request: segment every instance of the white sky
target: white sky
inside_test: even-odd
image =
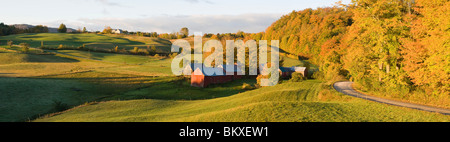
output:
[[[41,24],[56,28],[60,23],[64,23],[71,28],[80,28],[85,27],[89,30],[100,30],[107,26],[131,31],[160,32],[175,32],[184,27],[188,27],[191,32],[216,33],[236,32],[240,30],[247,32],[261,32],[282,16],[294,10],[298,11],[307,8],[313,8],[331,6],[339,0],[10,0],[2,2],[0,9],[0,21],[9,24],[31,24],[36,25]],[[352,0],[342,0],[344,4],[348,4]]]

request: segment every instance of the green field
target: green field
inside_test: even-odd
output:
[[[87,48],[92,50],[101,49],[106,49],[110,50],[115,48],[118,45],[119,49],[131,50],[135,47],[139,47],[141,49],[147,49],[148,47],[155,46],[158,53],[170,53],[171,41],[159,38],[139,37],[130,35],[128,36],[113,35],[91,34],[81,34],[59,33],[34,33],[32,34],[24,34],[12,35],[0,37],[0,42],[2,45],[6,44],[6,41],[11,40],[15,44],[24,43],[28,43],[32,47],[41,47],[41,43],[43,42],[44,46],[51,48],[56,48],[61,45],[75,48],[83,45]]]
[[[235,122],[281,122],[344,121],[367,122],[390,121],[450,121],[450,117],[444,115],[403,108],[381,104],[344,96],[336,92],[332,93],[334,96],[327,96],[321,95],[321,82],[312,80],[310,81],[295,83],[284,83],[280,85],[255,90],[217,99],[191,101],[181,100],[160,100],[148,99],[125,101],[111,101],[82,106],[51,117],[45,117],[35,120],[36,122],[45,121],[53,121],[57,122],[64,121],[95,121],[128,121],[149,121],[153,122],[168,121],[189,121],[214,122],[218,121]]]
[[[68,108],[74,107],[88,102],[116,100],[151,99],[182,100],[189,100],[208,99],[227,96],[246,91],[241,88],[243,82],[251,83],[255,80],[241,80],[226,84],[203,89],[199,88],[192,88],[185,78],[171,76],[164,71],[158,62],[162,64],[167,64],[165,60],[161,61],[159,59],[142,56],[134,56],[137,58],[145,58],[149,61],[135,62],[131,64],[115,63],[112,57],[128,59],[124,57],[129,55],[123,55],[95,56],[96,60],[87,59],[61,55],[37,55],[13,53],[0,53],[0,57],[5,58],[18,57],[12,61],[0,65],[0,105],[0,121],[26,121],[42,115],[60,111],[61,104]],[[85,55],[89,53],[83,51],[79,51],[79,55]],[[105,53],[93,53],[105,55]],[[130,62],[135,59],[131,58]]]

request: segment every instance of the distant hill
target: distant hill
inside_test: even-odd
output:
[[[319,57],[318,55],[323,51],[322,48],[328,48],[329,45],[333,45],[338,42],[342,35],[346,32],[346,28],[352,24],[351,14],[352,13],[341,8],[320,8],[316,9],[307,9],[299,11],[294,11],[287,15],[283,16],[266,29],[265,39],[278,39],[280,42],[280,48],[289,53],[309,58]]]
[[[22,29],[27,29],[35,27],[34,25],[24,24],[15,24],[13,25],[15,28]],[[59,28],[48,27],[49,33],[57,33],[58,31],[57,29]],[[68,28],[67,27],[67,32],[73,32],[77,31],[76,29]]]

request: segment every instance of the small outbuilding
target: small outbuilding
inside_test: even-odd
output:
[[[305,77],[309,76],[308,75],[308,68],[306,67],[293,67],[295,72],[300,73]]]

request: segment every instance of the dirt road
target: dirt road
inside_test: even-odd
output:
[[[422,105],[410,103],[403,102],[386,99],[366,95],[355,90],[354,90],[352,86],[353,82],[337,82],[334,84],[334,88],[338,91],[347,95],[364,99],[381,103],[398,106],[404,107],[421,110],[425,111],[441,113],[441,114],[450,115],[450,110],[448,109],[439,108]]]

